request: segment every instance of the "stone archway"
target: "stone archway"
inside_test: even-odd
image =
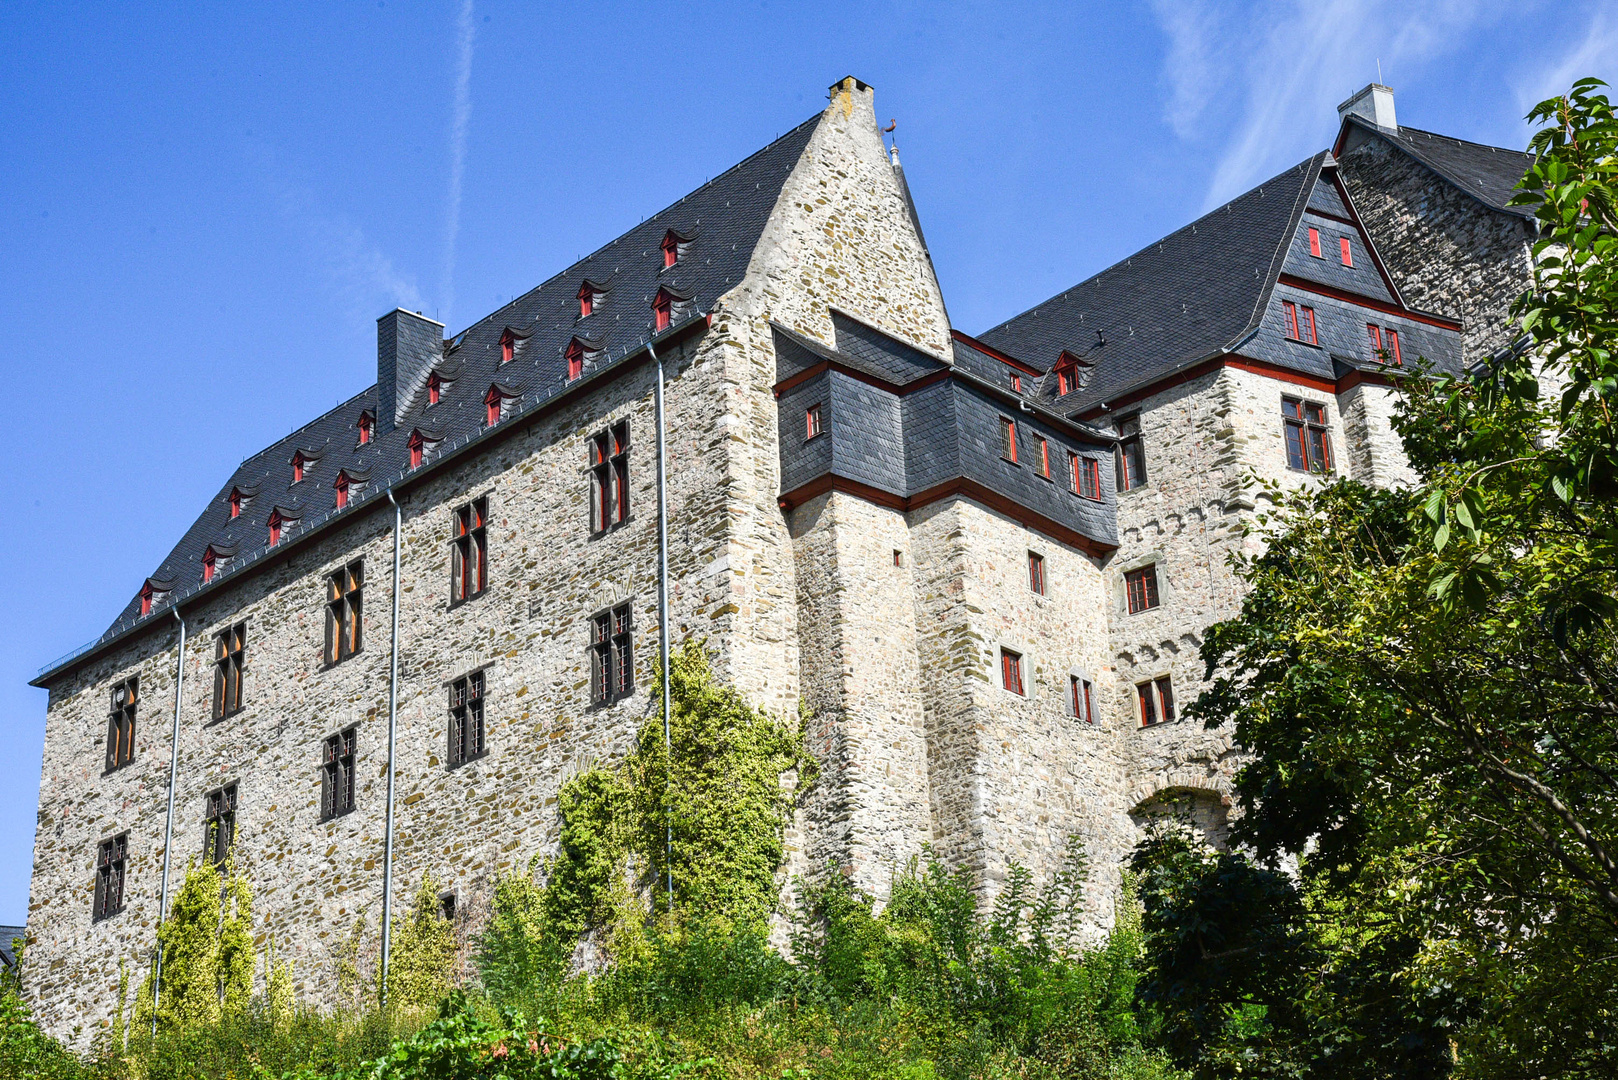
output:
[[[1179,818],[1216,851],[1228,848],[1228,832],[1233,802],[1227,781],[1222,778],[1198,775],[1170,775],[1139,791],[1129,817],[1142,833],[1155,821]]]

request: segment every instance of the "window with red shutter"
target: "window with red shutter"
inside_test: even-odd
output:
[[[1310,254],[1314,257],[1319,258],[1323,258],[1319,230],[1313,226],[1308,229],[1308,235]]]
[[[278,510],[272,510],[268,520],[268,543],[270,547],[277,546],[281,540],[283,527],[285,520]]]
[[[486,426],[492,427],[498,423],[502,417],[502,411],[504,398],[498,388],[491,386],[485,397],[484,402],[486,411],[485,420]]]
[[[595,293],[591,286],[587,283],[581,286],[577,296],[579,304],[579,318],[589,317],[593,312]]]
[[[665,330],[671,325],[672,309],[672,298],[668,293],[660,291],[654,300],[653,305],[655,330],[660,331]]]
[[[150,615],[153,605],[153,599],[155,591],[152,585],[148,582],[142,588],[139,593],[140,608],[139,608],[141,616],[146,616]]]
[[[366,412],[361,414],[357,424],[359,445],[364,445],[370,442],[373,434],[374,418],[370,413]]]
[[[661,247],[663,255],[663,264],[665,268],[674,266],[679,259],[679,239],[671,229],[666,235],[662,242]]]
[[[409,456],[409,463],[411,468],[418,468],[423,464],[425,439],[419,430],[414,430],[407,441],[407,448]]]
[[[350,482],[346,472],[340,472],[334,484],[337,509],[344,509],[348,503],[350,487]]]
[[[428,399],[429,406],[438,405],[441,399],[442,379],[436,372],[430,374],[427,381]]]
[[[1346,267],[1353,267],[1353,262],[1350,241],[1348,237],[1341,237],[1340,242],[1341,262]]]
[[[1155,564],[1126,572],[1125,580],[1128,611],[1132,614],[1139,613],[1159,606],[1159,594],[1157,574]]]
[[[1020,696],[1025,696],[1022,667],[1022,657],[1019,653],[1003,648],[1001,653],[1003,688]]]
[[[501,364],[508,363],[514,358],[515,342],[515,335],[508,328],[502,335],[500,340],[501,356]]]
[[[233,488],[228,499],[229,509],[229,515],[232,519],[239,517],[242,509],[243,501],[243,495],[239,490]]]
[[[1392,361],[1395,366],[1402,366],[1402,357],[1400,348],[1399,335],[1396,329],[1389,328],[1386,332],[1386,337],[1388,345],[1388,350],[1392,356]]]
[[[217,555],[211,546],[206,549],[202,559],[202,580],[205,584],[211,582],[215,575],[217,563]]]
[[[293,483],[297,483],[302,482],[305,476],[306,461],[301,451],[295,453],[294,457],[292,460]]]

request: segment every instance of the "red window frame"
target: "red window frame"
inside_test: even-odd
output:
[[[229,516],[233,519],[239,517],[242,509],[243,497],[239,489],[233,488],[228,500],[229,510]]]
[[[1349,238],[1345,236],[1340,238],[1340,248],[1342,264],[1346,267],[1354,267],[1351,247]]]
[[[1124,573],[1128,610],[1130,614],[1140,613],[1160,606],[1160,596],[1155,563]]]
[[[584,318],[593,314],[594,298],[594,291],[587,283],[580,287],[577,297],[579,302],[579,317]]]
[[[655,330],[660,331],[668,329],[672,320],[672,297],[667,292],[659,291],[653,302]]]
[[[1284,319],[1285,319],[1287,336],[1295,340],[1300,340],[1297,306],[1293,301],[1283,301]]]
[[[485,397],[484,401],[486,412],[485,422],[486,426],[491,427],[498,423],[501,418],[503,396],[496,387],[491,386]]]
[[[1001,417],[1002,451],[1002,458],[1014,464],[1018,462],[1017,449],[1016,422],[1009,417]]]
[[[438,405],[441,399],[442,385],[442,378],[435,372],[430,374],[427,381],[428,399],[429,406]]]
[[[268,532],[268,546],[273,547],[278,545],[281,540],[283,528],[285,521],[278,510],[272,510],[267,522]]]
[[[1386,338],[1388,345],[1388,351],[1391,353],[1394,366],[1402,366],[1402,358],[1398,331],[1393,328],[1386,328]]]
[[[140,616],[149,616],[152,609],[155,590],[148,581],[142,587],[139,593],[140,607]]]
[[[1009,375],[1010,382],[1010,386],[1013,392],[1021,394],[1022,390],[1022,382],[1020,374],[1014,372]]]
[[[1070,675],[1070,702],[1074,717],[1086,723],[1092,724],[1096,723],[1093,701],[1093,691],[1091,682],[1078,675]]]
[[[1077,381],[1074,377],[1077,369],[1075,365],[1068,364],[1060,366],[1056,369],[1058,396],[1065,396],[1073,390]]]
[[[206,549],[202,559],[202,582],[206,584],[212,581],[216,571],[217,557],[214,550],[211,546]]]
[[[347,506],[349,497],[350,481],[346,472],[340,472],[334,483],[336,506],[340,510]]]
[[[1367,324],[1368,335],[1370,340],[1373,358],[1377,358],[1381,352],[1383,347],[1380,327],[1374,324]]]
[[[303,481],[305,474],[306,462],[304,457],[300,451],[295,453],[294,457],[292,460],[293,482],[298,483]]]
[[[358,431],[358,445],[366,445],[371,441],[373,432],[374,419],[370,413],[362,413],[357,423]]]
[[[1301,311],[1305,317],[1304,321],[1309,331],[1307,341],[1312,344],[1318,344],[1315,310],[1311,307],[1307,306],[1302,306]]]
[[[1074,490],[1080,497],[1094,501],[1102,501],[1102,495],[1099,468],[1099,459],[1087,456],[1072,455],[1074,468]]]
[[[1043,436],[1037,436],[1040,454],[1040,463],[1041,475],[1047,479],[1051,478],[1050,458],[1048,441]]]
[[[424,461],[424,451],[425,439],[419,430],[414,430],[407,441],[407,447],[409,454],[410,469],[419,468]]]
[[[822,416],[822,406],[818,403],[807,408],[806,413],[806,441],[821,435],[823,431]]]
[[[576,339],[566,347],[565,354],[567,366],[567,378],[568,382],[575,381],[582,376],[584,353],[583,345]]]
[[[1019,696],[1025,696],[1022,668],[1022,655],[1012,650],[1001,648],[1001,659],[1003,688]]]
[[[1039,595],[1047,595],[1044,557],[1038,553],[1029,550],[1028,555],[1029,582],[1031,591]]]
[[[502,364],[510,362],[514,357],[515,335],[508,329],[501,336],[500,343]]]
[[[661,244],[663,255],[663,268],[673,267],[677,262],[679,257],[679,239],[671,229],[666,235]]]
[[[1289,469],[1323,474],[1332,470],[1332,459],[1325,407],[1321,404],[1283,395],[1282,403],[1285,446]]]
[[[1314,227],[1308,227],[1308,235],[1310,254],[1314,257],[1319,258],[1323,258],[1319,230]]]

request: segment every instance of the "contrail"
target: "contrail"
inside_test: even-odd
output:
[[[446,240],[442,280],[443,311],[442,320],[447,325],[452,321],[455,298],[454,276],[460,217],[465,156],[471,109],[469,88],[474,38],[473,0],[463,0],[457,25],[457,53],[450,149],[451,166],[446,221]]]

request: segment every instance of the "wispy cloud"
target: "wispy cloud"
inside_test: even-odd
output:
[[[1221,144],[1205,203],[1212,208],[1319,148],[1330,133],[1337,103],[1354,90],[1377,77],[1379,61],[1385,81],[1425,60],[1463,48],[1470,33],[1498,17],[1499,8],[1482,0],[1291,0],[1261,5],[1222,4],[1207,0],[1153,0],[1153,11],[1167,40],[1164,74],[1168,92],[1164,118],[1181,137],[1210,136]]]
[[[1581,37],[1556,55],[1547,65],[1531,71],[1513,84],[1518,102],[1524,113],[1540,101],[1566,91],[1576,79],[1594,76],[1610,83],[1618,82],[1618,20],[1611,18],[1605,10],[1598,10]]]
[[[400,271],[391,260],[353,221],[327,207],[310,186],[281,177],[272,160],[265,158],[262,171],[270,195],[284,219],[290,224],[317,266],[334,287],[351,316],[366,324],[375,318],[378,308],[402,307],[420,311],[424,306],[421,293],[412,277]]]
[[[445,249],[441,283],[443,320],[448,324],[452,320],[455,301],[455,279],[456,253],[460,223],[464,169],[471,114],[470,81],[475,31],[473,0],[463,0],[457,23],[457,44],[452,120],[450,136],[450,174],[446,213]]]

